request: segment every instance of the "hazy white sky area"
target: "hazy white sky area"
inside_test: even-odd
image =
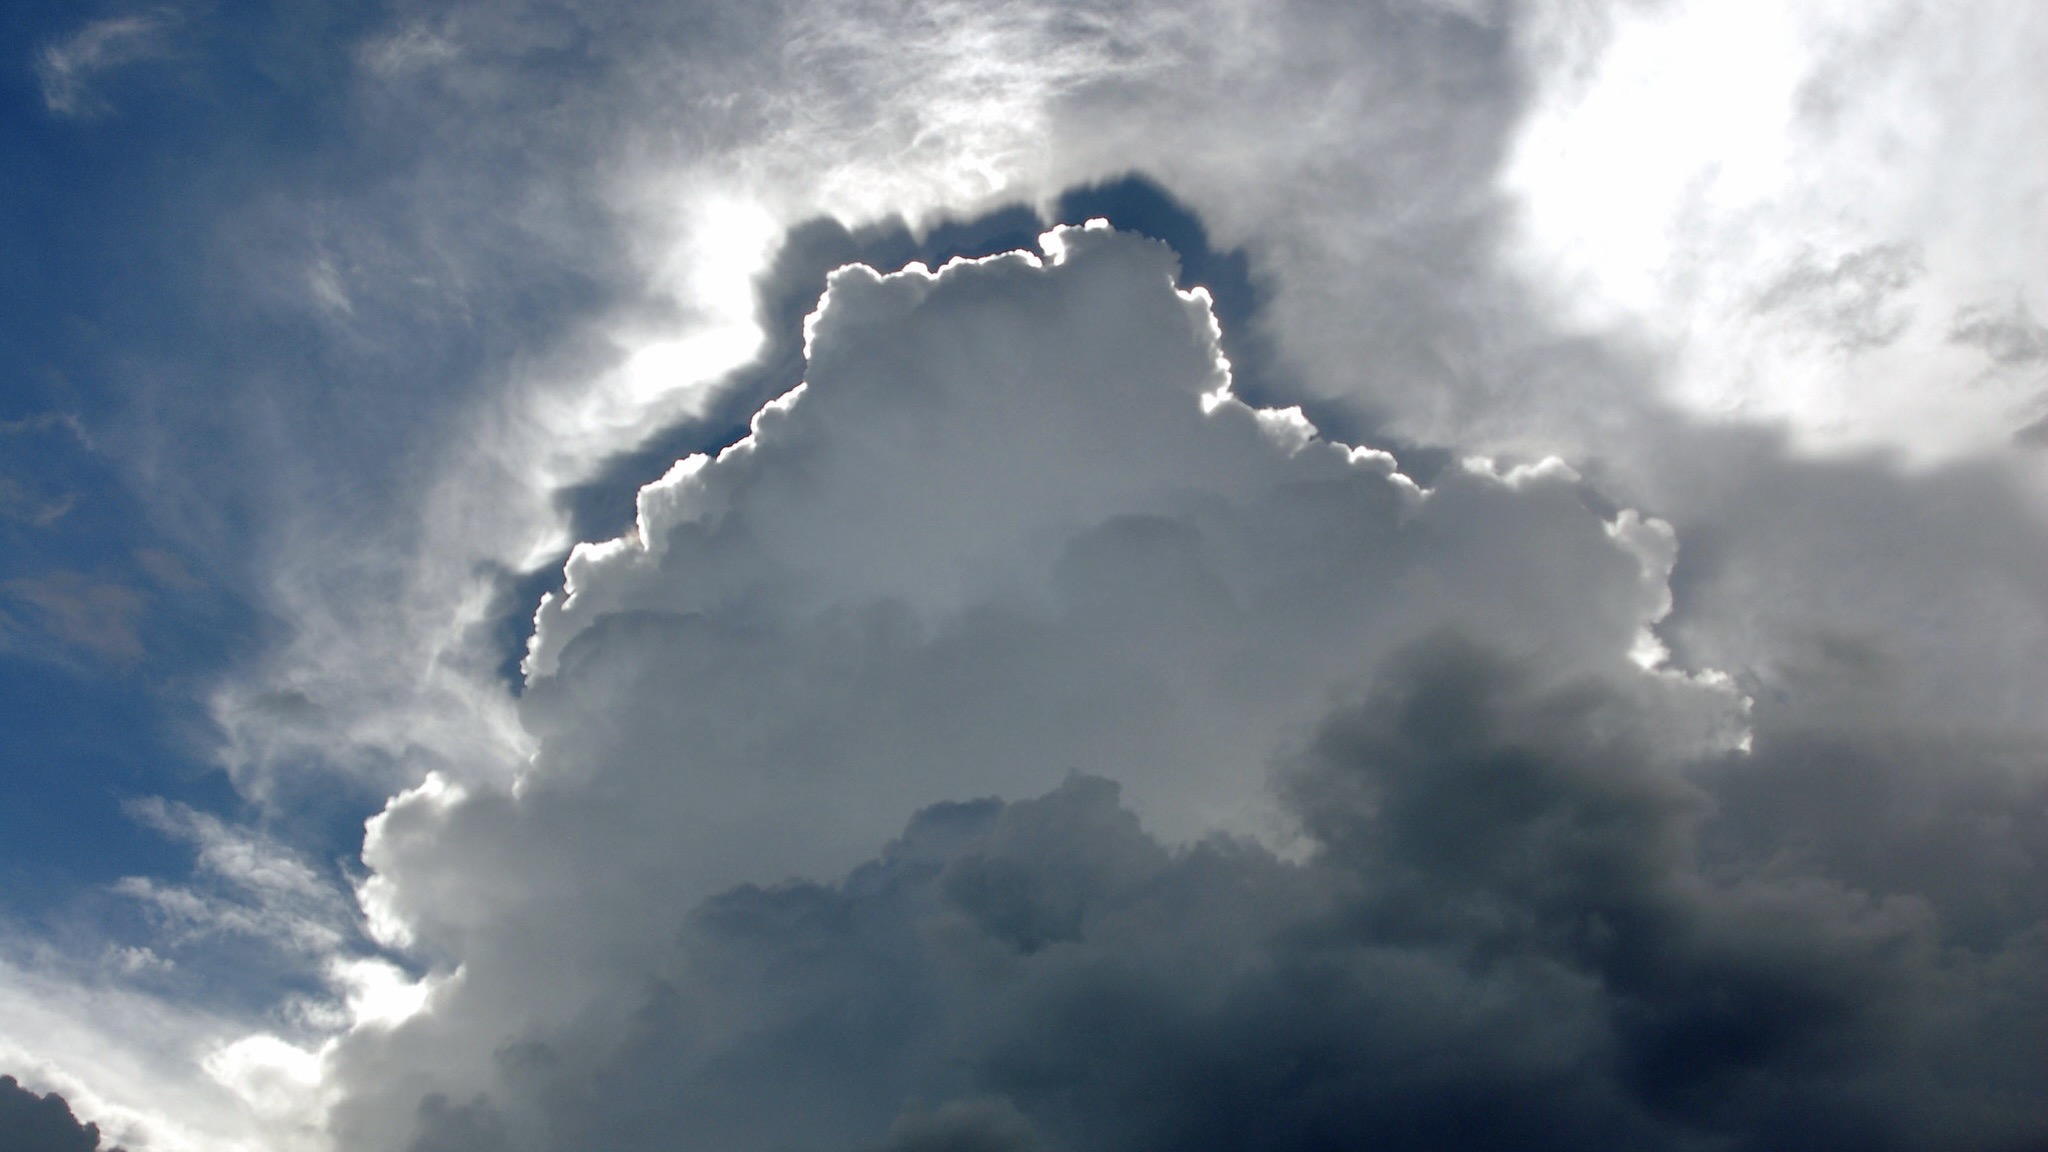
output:
[[[23,562],[0,573],[0,657],[55,683],[133,683],[191,710],[177,737],[212,799],[115,767],[119,727],[0,682],[0,709],[43,710],[125,828],[174,863],[89,873],[32,915],[0,900],[0,1067],[131,1152],[474,1152],[1257,1148],[2040,1149],[2048,1128],[2048,149],[2048,7],[2016,0],[1070,0],[427,0],[243,11],[179,1],[66,8],[7,34],[38,181],[159,280],[109,279],[31,328],[91,346],[109,381],[6,395],[0,518]],[[103,562],[61,553],[73,482],[29,447],[89,457],[137,510]],[[71,874],[20,849],[0,864],[30,888]],[[239,606],[168,631],[166,612],[215,593]],[[32,352],[22,377],[80,375]],[[118,220],[100,182],[136,188]]]

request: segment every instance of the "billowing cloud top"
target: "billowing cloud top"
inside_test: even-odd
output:
[[[1710,866],[1700,843],[1713,778],[1747,737],[1743,701],[1724,679],[1659,670],[1648,629],[1669,607],[1670,529],[1631,512],[1601,514],[1579,476],[1557,462],[1503,473],[1472,461],[1418,488],[1383,454],[1324,442],[1298,413],[1254,409],[1233,398],[1205,296],[1174,289],[1173,254],[1157,242],[1094,226],[1048,232],[1044,250],[891,273],[842,268],[809,323],[806,383],[760,411],[747,438],[645,487],[632,535],[576,552],[565,597],[543,603],[520,708],[540,750],[512,785],[429,783],[372,822],[364,896],[374,924],[444,973],[420,1017],[355,1034],[334,1051],[337,1132],[362,1147],[549,1148],[656,1141],[680,1147],[845,1148],[955,1140],[1005,1147],[1307,1146],[1336,1135],[1401,1145],[1678,1146],[1726,1136],[1772,1144],[1802,1126],[1853,1133],[1897,1125],[1905,1146],[1939,1146],[1955,1109],[1987,1141],[2033,1131],[1976,1064],[1892,1098],[1876,1087],[1986,1022],[1934,1022],[2025,967],[2040,945],[2001,922],[1986,955],[1951,953],[1923,897],[1769,872],[1753,849]],[[2034,1010],[1995,1031],[2029,1048]],[[879,857],[906,812],[942,797]],[[1851,1053],[1859,1037],[1883,1037],[1881,1058]]]

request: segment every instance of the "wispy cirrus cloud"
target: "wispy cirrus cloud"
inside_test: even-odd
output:
[[[96,83],[110,72],[137,62],[165,55],[170,50],[169,37],[178,20],[176,13],[164,9],[100,19],[59,40],[43,46],[36,56],[35,68],[46,110],[65,118],[86,119],[111,113],[114,106],[96,90]]]
[[[74,571],[56,571],[32,577],[22,577],[0,584],[0,594],[17,605],[15,631],[27,641],[41,645],[45,656],[60,657],[67,648],[119,665],[131,665],[146,655],[139,627],[147,605],[146,593],[128,584]],[[0,611],[0,645],[6,642],[7,617]]]

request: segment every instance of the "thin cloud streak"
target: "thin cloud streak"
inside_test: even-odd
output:
[[[73,119],[89,119],[114,113],[115,107],[95,90],[96,81],[122,67],[167,54],[170,33],[179,20],[174,12],[162,10],[133,15],[111,17],[91,22],[71,35],[41,48],[34,65],[46,109],[56,116]]]

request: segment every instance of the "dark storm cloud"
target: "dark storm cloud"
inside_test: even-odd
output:
[[[1754,760],[1670,763],[1631,689],[1595,680],[1557,682],[1446,635],[1395,658],[1358,703],[1337,709],[1281,777],[1313,844],[1299,863],[1224,837],[1169,851],[1140,828],[1109,781],[1078,776],[1040,799],[937,804],[841,883],[738,887],[699,906],[622,1044],[586,1035],[534,1038],[500,1052],[508,1100],[423,1104],[420,1149],[639,1147],[747,1149],[1594,1149],[2037,1149],[2048,1136],[2048,1000],[2037,980],[2048,949],[2041,901],[2013,890],[2048,863],[2042,787],[1967,741],[1940,746],[1949,798],[1937,813],[1886,804],[1934,752],[1767,732]],[[1763,778],[1802,776],[1782,798],[1845,782],[1855,808],[1815,843],[1809,822],[1754,813]],[[1966,828],[1977,847],[1952,856],[1928,852]],[[2004,825],[1986,819],[2001,808],[2029,814]]]
[[[41,1095],[22,1087],[12,1075],[0,1076],[0,1152],[94,1152],[100,1146],[100,1133],[96,1124],[78,1122],[64,1098],[56,1093]]]

